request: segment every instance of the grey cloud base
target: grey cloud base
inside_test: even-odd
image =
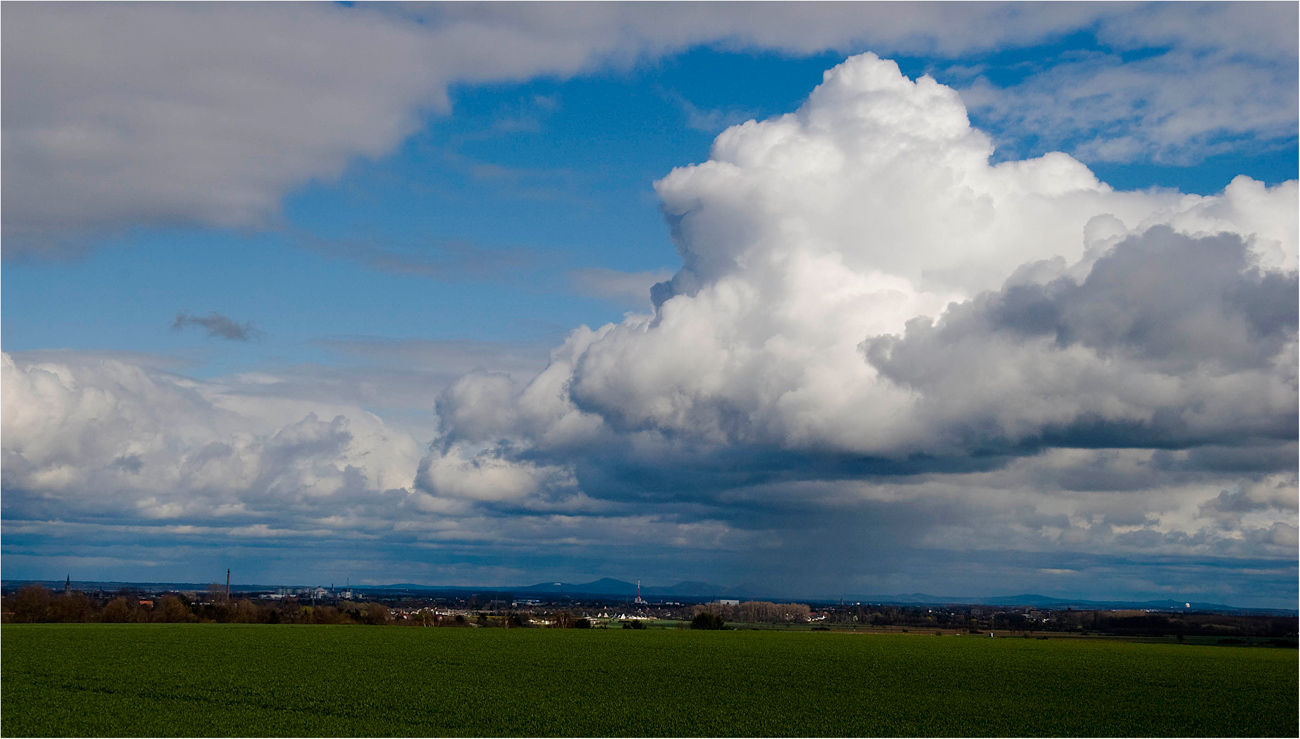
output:
[[[1015,283],[948,308],[938,324],[926,318],[912,319],[903,335],[869,338],[861,346],[867,361],[886,378],[919,394],[915,413],[932,419],[937,431],[959,449],[1031,446],[1191,448],[1214,444],[1286,443],[1295,439],[1296,389],[1297,273],[1258,269],[1241,237],[1227,234],[1194,239],[1160,226],[1125,240],[1097,259],[1082,282],[1064,275],[1048,282]]]

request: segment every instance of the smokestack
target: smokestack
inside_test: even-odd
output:
[[[230,599],[230,569],[228,568],[227,572],[226,593],[227,601],[231,600]]]

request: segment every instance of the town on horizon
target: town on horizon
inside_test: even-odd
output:
[[[678,605],[747,600],[769,601],[783,599],[810,604],[927,606],[952,605],[1063,609],[1122,609],[1166,612],[1300,614],[1300,608],[1270,607],[1242,607],[1231,604],[1165,598],[1143,600],[1052,597],[1031,593],[1009,595],[957,596],[920,593],[898,594],[857,594],[834,597],[801,597],[779,596],[751,588],[729,588],[701,582],[683,581],[671,586],[648,586],[610,578],[583,583],[544,582],[525,586],[479,585],[443,585],[408,583],[372,584],[368,583],[322,584],[251,584],[234,581],[205,583],[101,581],[75,581],[69,575],[63,580],[1,580],[0,591],[11,593],[31,583],[57,589],[104,593],[133,592],[160,594],[171,592],[199,593],[225,588],[225,593],[266,599],[305,598],[316,600],[350,600],[363,597],[506,596],[522,597],[528,606],[587,600],[595,602]]]

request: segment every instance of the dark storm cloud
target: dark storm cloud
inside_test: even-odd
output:
[[[133,454],[119,456],[112,464],[113,467],[123,470],[132,474],[136,474],[143,468],[144,464],[143,460],[137,455]]]
[[[853,480],[897,480],[925,474],[959,474],[992,471],[1005,466],[1012,457],[1005,455],[975,455],[952,457],[921,455],[893,458],[834,453],[814,454],[769,447],[738,446],[730,448],[715,448],[654,459],[639,459],[633,454],[612,447],[585,455],[575,461],[575,473],[583,489],[597,491],[602,495],[624,500],[687,501],[724,497],[741,488],[789,484],[807,480],[828,481]]]
[[[981,300],[988,330],[1016,332],[1028,336],[1050,335],[1060,347],[1076,344],[1092,348],[1106,356],[1119,352],[1178,371],[1217,361],[1229,370],[1259,367],[1275,356],[1284,341],[1295,335],[1297,275],[1251,269],[1248,249],[1240,237],[1226,234],[1199,240],[1182,236],[1165,227],[1158,227],[1117,246],[1111,253],[1099,259],[1082,285],[1064,277],[1046,285],[1015,285]]]
[[[1082,282],[1065,275],[1045,283],[1008,283],[1004,288],[952,306],[937,323],[925,317],[911,320],[904,335],[872,337],[861,344],[867,360],[888,379],[922,393],[927,411],[950,441],[964,448],[1011,438],[1058,446],[1179,448],[1209,444],[1237,445],[1250,438],[1291,440],[1296,430],[1295,356],[1297,274],[1256,268],[1245,243],[1234,234],[1192,238],[1160,226],[1126,240],[1098,259]],[[1068,417],[1034,419],[1014,405],[1045,399],[1072,410]],[[1023,429],[1016,438],[1007,433],[1006,417],[1015,415]]]
[[[1293,438],[1290,442],[1268,442],[1250,445],[1208,445],[1182,451],[1159,450],[1152,457],[1152,465],[1156,470],[1173,472],[1196,470],[1212,471],[1226,473],[1248,474],[1295,468],[1298,455],[1297,446]]]
[[[221,338],[237,341],[248,341],[261,335],[260,331],[255,328],[251,322],[241,324],[219,313],[213,312],[205,316],[192,315],[185,313],[179,313],[174,320],[171,327],[173,331],[179,331],[192,326],[199,327],[205,330],[210,338]]]
[[[998,334],[1026,339],[1048,337],[1060,348],[1080,344],[1104,356],[1121,355],[1180,372],[1214,363],[1231,370],[1263,367],[1297,331],[1297,274],[1255,269],[1241,237],[1229,234],[1199,239],[1180,235],[1161,225],[1122,243],[1098,260],[1082,284],[1064,276],[1046,284],[1013,284],[950,309],[933,336],[935,341],[947,340],[949,344],[976,334]],[[869,360],[888,375],[905,382],[926,381],[918,357],[922,322],[900,342],[881,338],[867,344]]]

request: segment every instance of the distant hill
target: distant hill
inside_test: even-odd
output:
[[[412,583],[398,583],[369,586],[353,585],[355,591],[413,591],[459,593],[498,593],[502,594],[613,597],[634,598],[637,592],[637,584],[612,578],[602,578],[594,581],[583,583],[572,583],[552,581],[523,586],[443,586]],[[642,597],[666,598],[671,597],[695,598],[726,597],[748,597],[750,591],[739,588],[730,588],[698,581],[685,581],[669,586],[641,586]]]
[[[540,583],[522,588],[511,589],[511,592],[566,595],[583,595],[613,597],[635,597],[638,588],[635,583],[609,578],[603,578],[592,582],[576,584],[558,582]],[[670,586],[641,586],[641,595],[645,598],[685,597],[694,598],[725,597],[736,597],[742,594],[735,589],[697,581],[684,581]]]
[[[1070,601],[1062,599],[1034,594],[1020,594],[1022,595],[1006,596],[983,599],[987,605],[1011,605],[1045,607],[1055,607],[1068,605]]]
[[[1169,600],[1145,601],[1096,601],[1080,599],[1064,599],[1032,594],[983,599],[983,603],[990,605],[1008,605],[1041,607],[1057,609],[1071,607],[1086,609],[1123,609],[1217,611],[1215,612],[1254,610],[1236,608],[1225,604]]]
[[[981,605],[1015,607],[1030,607],[1060,609],[1073,607],[1082,610],[1126,609],[1141,610],[1172,610],[1226,612],[1276,612],[1280,609],[1241,608],[1217,603],[1171,600],[1141,601],[1119,600],[1096,601],[1081,599],[1066,599],[1033,594],[991,597],[949,596],[937,596],[920,593],[890,595],[856,596],[850,599],[856,602],[903,605]]]
[[[748,597],[748,591],[740,588],[729,588],[698,581],[683,581],[675,585],[663,587],[646,587],[642,589],[643,595],[652,595],[658,597],[693,597],[697,598],[710,597],[724,598],[729,597]]]
[[[603,578],[592,582],[576,584],[557,582],[541,583],[525,587],[512,589],[511,592],[521,592],[545,594],[570,595],[586,595],[623,596],[634,597],[637,589],[636,584],[610,578]]]

